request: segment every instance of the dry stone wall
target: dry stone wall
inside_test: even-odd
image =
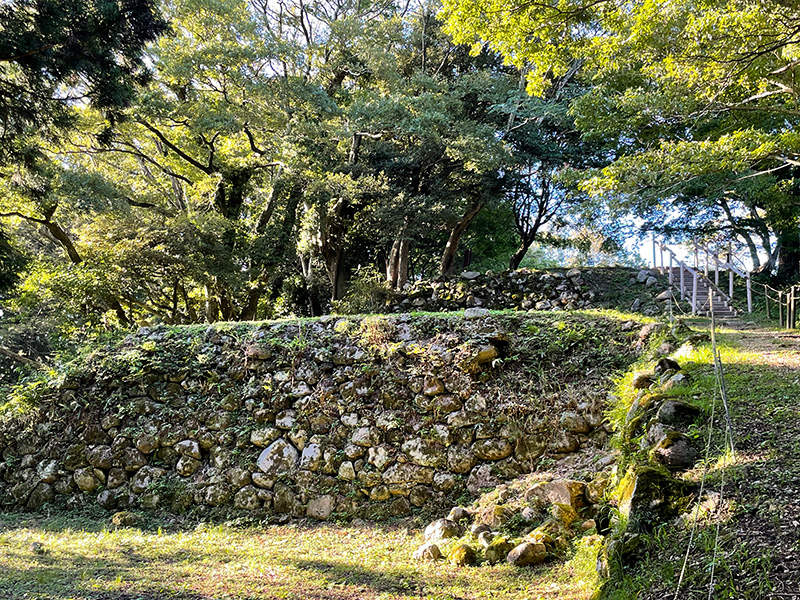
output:
[[[390,303],[392,312],[405,312],[410,310],[449,311],[473,307],[496,309],[554,311],[596,308],[615,308],[656,316],[664,311],[664,301],[671,297],[665,291],[668,286],[667,279],[650,270],[619,267],[608,268],[535,270],[531,269],[508,270],[501,273],[466,271],[458,275],[409,283]]]
[[[634,361],[638,326],[600,317],[588,323],[572,316],[519,315],[493,316],[475,309],[464,314],[436,317],[321,318],[315,321],[146,329],[92,356],[81,367],[41,394],[32,410],[0,425],[0,504],[37,510],[46,505],[69,508],[96,505],[109,510],[141,509],[222,514],[239,511],[256,515],[381,518],[408,513],[418,507],[435,508],[535,469],[542,457],[605,443],[603,381],[611,369]],[[556,379],[544,381],[530,375],[544,368],[554,370]],[[614,360],[608,359],[608,343],[615,348]],[[569,343],[557,344],[559,336],[569,336]]]

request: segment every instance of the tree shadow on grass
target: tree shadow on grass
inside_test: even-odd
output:
[[[284,563],[297,569],[314,573],[320,582],[326,579],[333,585],[347,586],[382,597],[401,598],[435,598],[439,600],[470,600],[480,594],[481,598],[488,590],[485,581],[480,583],[468,574],[461,574],[462,568],[472,572],[485,567],[452,567],[445,575],[434,573],[421,575],[399,567],[379,570],[344,562],[329,560],[316,559],[312,560],[286,560]],[[538,568],[522,571],[510,571],[506,573],[493,572],[491,576],[495,590],[507,590],[515,588],[524,587],[525,577],[548,570],[550,566],[543,565]],[[457,591],[474,588],[477,595],[460,596]],[[324,599],[341,597],[319,593],[312,597]],[[525,597],[525,592],[521,588],[519,597]]]

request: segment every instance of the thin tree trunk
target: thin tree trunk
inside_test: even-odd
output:
[[[392,289],[396,289],[398,272],[399,253],[400,249],[401,240],[398,238],[394,241],[387,260],[386,271],[386,276],[387,282]]]
[[[511,257],[510,262],[510,269],[514,270],[518,269],[522,261],[526,255],[528,250],[532,244],[535,238],[535,236],[528,239],[524,239],[519,247]]]
[[[409,270],[410,240],[405,239],[401,242],[399,254],[396,290],[402,290],[408,280]]]
[[[219,306],[216,298],[209,284],[206,284],[204,289],[206,298],[205,305],[205,313],[206,321],[210,323],[218,322],[219,318]]]
[[[66,232],[56,223],[51,221],[46,221],[44,226],[49,234],[57,240],[67,254],[70,260],[74,264],[80,264],[83,260]]]
[[[458,221],[452,229],[441,259],[440,266],[440,275],[451,275],[455,266],[455,259],[459,243],[461,238],[471,222],[480,211],[486,205],[486,201],[482,199],[474,202],[463,216]]]
[[[392,289],[399,290],[404,286],[408,279],[408,258],[410,247],[410,240],[400,238],[405,228],[403,228],[393,244],[387,263],[386,275],[387,281]]]

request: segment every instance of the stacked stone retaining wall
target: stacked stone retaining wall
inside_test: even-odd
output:
[[[381,518],[407,514],[418,507],[435,508],[536,469],[543,456],[561,455],[607,441],[603,418],[607,365],[593,366],[580,378],[567,368],[577,356],[591,363],[599,335],[618,346],[620,363],[634,361],[638,326],[600,317],[587,323],[572,316],[511,315],[493,316],[477,311],[464,315],[413,318],[407,315],[205,327],[144,329],[88,359],[82,367],[41,393],[26,414],[0,423],[0,503],[6,507],[37,509],[47,505],[65,508],[97,505],[110,511],[136,509],[296,516]],[[530,374],[544,368],[563,372],[565,380],[540,383]],[[569,332],[578,341],[554,346],[553,341]]]

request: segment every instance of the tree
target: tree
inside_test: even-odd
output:
[[[144,46],[167,31],[167,24],[158,13],[152,0],[72,0],[65,2],[50,0],[11,0],[0,7],[0,161],[7,162],[36,151],[26,141],[27,136],[38,133],[52,134],[73,122],[72,106],[85,101],[104,111],[112,121],[120,117],[120,112],[133,98],[134,86],[146,81],[148,73],[143,57]]]
[[[715,205],[714,213],[722,213],[726,228],[750,246],[753,236],[776,236],[779,277],[794,277],[800,268],[794,170],[800,156],[796,133],[797,61],[796,23],[800,17],[797,7],[770,1],[733,6],[724,2],[592,2],[499,3],[492,0],[464,3],[445,1],[449,28],[460,41],[484,40],[513,63],[529,66],[529,91],[541,93],[576,64],[592,82],[592,91],[572,106],[578,123],[588,134],[613,142],[615,165],[583,187],[588,190],[620,193],[624,204],[637,207],[646,216],[646,205],[663,207],[661,214],[680,214],[688,208]],[[756,195],[746,188],[751,179],[761,180],[761,189],[776,191]],[[690,209],[686,219],[697,220],[702,212]],[[721,202],[725,190],[735,190]],[[646,164],[655,172],[642,172]]]

